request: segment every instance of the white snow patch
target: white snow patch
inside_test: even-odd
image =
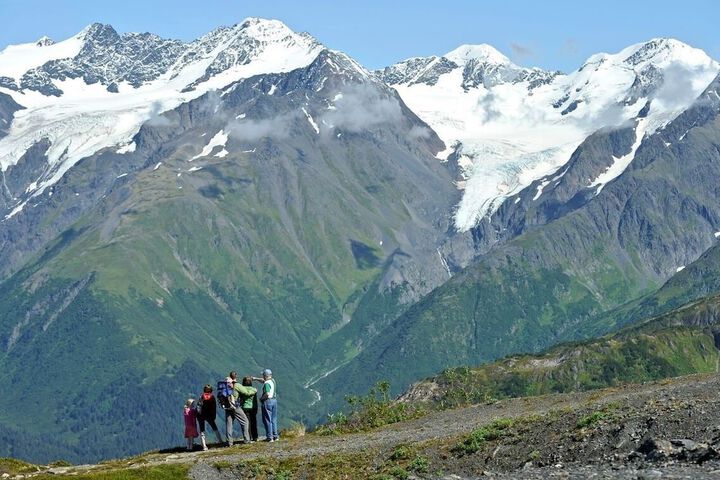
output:
[[[316,133],[317,134],[321,133],[317,124],[312,117],[303,106],[302,110],[306,116],[306,117],[308,121],[311,125]]]
[[[245,113],[242,113],[238,115],[234,118],[239,119],[243,119],[247,116],[246,115]]]
[[[153,171],[159,170],[158,169],[162,164],[162,162],[159,162],[154,166]]]
[[[438,152],[435,156],[438,159],[443,161],[447,161],[449,156],[460,146],[456,144],[457,145],[452,145],[448,146],[443,150]]]
[[[188,173],[189,173],[201,170],[203,167],[196,166],[189,168]]]
[[[118,179],[122,178],[128,175],[127,173],[124,173],[119,175],[115,178]]]
[[[120,154],[131,153],[135,151],[137,146],[135,142],[134,141],[129,144],[127,144],[119,148],[115,153]]]
[[[685,269],[685,266],[681,266],[676,269],[676,273],[679,272],[680,272]]]
[[[537,187],[537,191],[535,195],[532,200],[533,201],[537,200],[542,194],[544,189],[550,182],[550,180],[543,180]]]
[[[634,158],[637,150],[645,136],[648,124],[647,119],[641,119],[638,123],[635,129],[635,133],[636,137],[629,153],[621,157],[613,157],[613,164],[611,165],[592,182],[588,185],[588,189],[597,186],[596,195],[600,193],[605,185],[616,178],[625,171]]]
[[[228,135],[222,129],[217,133],[215,134],[205,146],[200,153],[191,158],[189,161],[192,161],[199,158],[209,156],[216,147],[220,146],[225,147],[228,139]]]
[[[520,202],[521,201],[521,197],[517,197],[514,202],[514,204],[516,204]]]
[[[716,232],[715,231],[714,235],[716,238],[720,238],[720,231]]]
[[[436,249],[436,250],[439,257],[442,265],[443,267],[446,271],[448,275],[448,279],[452,277],[452,275],[451,271],[447,262],[441,253],[439,248]]]
[[[254,148],[250,150],[244,150],[240,153],[253,153],[257,150]]]
[[[225,149],[223,147],[223,149],[214,155],[214,156],[219,158],[223,158],[229,154],[229,152]]]
[[[273,84],[268,92],[268,95],[273,95],[275,92],[277,88],[278,87],[274,84]]]

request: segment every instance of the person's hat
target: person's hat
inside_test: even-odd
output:
[[[262,373],[264,377],[265,376],[270,376],[272,375],[272,371],[269,369],[264,369]]]

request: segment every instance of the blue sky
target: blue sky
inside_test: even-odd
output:
[[[706,0],[662,1],[616,0],[587,2],[573,1],[464,1],[458,0],[424,1],[384,1],[368,0],[348,2],[335,1],[247,0],[125,0],[117,1],[93,0],[0,0],[0,50],[8,44],[30,42],[46,34],[56,40],[68,38],[92,22],[111,23],[119,32],[148,31],[167,37],[191,40],[221,25],[232,25],[249,16],[280,19],[296,31],[307,31],[330,48],[343,50],[371,69],[381,67],[411,56],[442,54],[463,43],[490,43],[519,64],[568,71],[576,69],[589,55],[602,51],[615,52],[626,46],[655,37],[673,37],[705,50],[712,57],[720,60],[720,36],[717,26],[720,2]]]

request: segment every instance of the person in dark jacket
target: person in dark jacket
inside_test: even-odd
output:
[[[203,393],[196,402],[197,406],[197,417],[199,426],[201,442],[203,450],[208,450],[205,434],[205,423],[207,422],[214,432],[218,443],[222,443],[222,439],[216,423],[216,400],[213,391],[212,385],[208,384],[203,387]]]
[[[248,419],[251,441],[255,443],[258,439],[257,420],[258,405],[256,393],[251,395],[241,395],[240,400],[242,408]],[[253,379],[251,376],[245,376],[242,381],[242,385],[246,387],[252,387]]]

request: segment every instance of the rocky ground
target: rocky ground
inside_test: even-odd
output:
[[[683,377],[654,383],[589,392],[516,399],[433,413],[419,419],[363,433],[330,436],[306,435],[273,443],[212,449],[208,452],[157,452],[130,459],[93,466],[52,468],[43,472],[58,475],[92,475],[102,472],[165,466],[186,466],[190,478],[197,480],[263,478],[441,478],[446,479],[491,478],[539,479],[543,478],[672,479],[720,479],[720,375]]]

